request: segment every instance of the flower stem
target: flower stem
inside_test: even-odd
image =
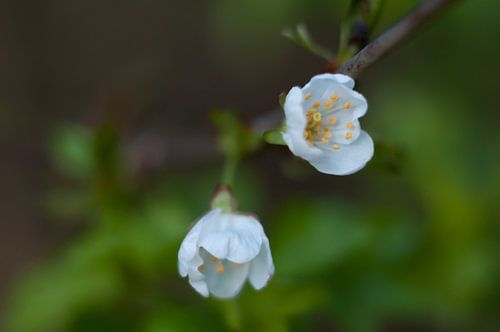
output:
[[[239,164],[240,158],[236,156],[233,156],[227,155],[222,174],[222,184],[233,187],[233,185],[235,174]]]

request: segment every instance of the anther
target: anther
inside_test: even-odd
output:
[[[340,145],[338,144],[333,144],[332,147],[334,150],[339,150],[340,149]]]
[[[203,273],[204,272],[206,267],[205,264],[200,264],[202,265],[198,266],[198,271]]]
[[[321,113],[318,112],[314,113],[313,118],[313,120],[316,122],[320,122],[322,118],[322,117]]]
[[[345,102],[342,107],[345,109],[348,109],[353,105],[349,102]]]
[[[338,119],[334,116],[333,116],[329,118],[329,124],[332,125],[336,124],[337,120]]]
[[[324,137],[321,139],[322,143],[326,143],[324,144],[328,143],[329,139],[330,138]]]
[[[333,101],[329,100],[324,103],[324,107],[327,109],[331,109],[333,106]]]
[[[210,261],[213,263],[218,263],[220,260],[217,258],[213,256],[211,258],[210,256]]]
[[[338,101],[339,99],[340,98],[336,95],[333,95],[328,98],[334,102]]]
[[[347,132],[345,136],[346,139],[348,140],[352,139],[352,132]]]
[[[308,93],[305,95],[305,99],[308,100],[312,97],[312,93],[308,92],[310,93]]]
[[[353,123],[354,122],[351,122],[347,123],[346,127],[349,129],[353,129],[355,127]]]
[[[316,103],[313,103],[312,107],[314,108],[318,108],[321,104],[318,102],[314,102]]]
[[[216,265],[215,267],[215,271],[218,273],[220,273],[224,272],[224,266],[222,265]]]

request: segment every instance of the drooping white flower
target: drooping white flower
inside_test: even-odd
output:
[[[282,134],[284,140],[293,154],[306,160],[319,171],[323,173],[337,175],[346,175],[351,174],[363,168],[373,155],[374,149],[373,141],[367,133],[361,130],[358,119],[366,113],[368,105],[365,98],[359,93],[353,90],[354,82],[349,76],[338,74],[322,74],[313,77],[303,88],[293,87],[286,97],[284,106],[286,121],[287,131]]]
[[[262,226],[256,218],[248,215],[224,212],[220,209],[213,209],[199,220],[191,229],[183,241],[178,254],[178,264],[179,272],[182,277],[188,276],[190,283],[195,290],[205,297],[211,295],[221,298],[228,298],[236,296],[240,291],[247,277],[255,289],[261,289],[267,284],[274,272],[274,267],[270,249],[269,241],[265,234]]]

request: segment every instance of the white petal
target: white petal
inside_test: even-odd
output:
[[[207,284],[205,280],[193,280],[189,279],[189,282],[194,289],[200,294],[205,297],[207,297],[209,296],[209,292]]]
[[[360,118],[366,113],[368,106],[366,99],[359,93],[353,90],[349,89],[342,85],[338,85],[328,91],[328,95],[336,95],[339,97],[339,101],[336,104],[333,113],[334,114],[336,109],[337,111],[344,110],[343,106],[346,102],[350,104],[348,111],[351,112],[354,118]]]
[[[327,74],[322,74],[314,76],[311,80],[312,81],[316,80],[325,79],[333,80],[341,84],[345,85],[348,89],[353,89],[355,84],[354,80],[350,77],[346,75],[340,74],[333,74],[325,73]]]
[[[211,220],[216,217],[221,213],[221,209],[213,209],[208,213],[203,216],[199,221],[195,223],[186,236],[183,241],[179,250],[178,255],[178,261],[179,273],[184,277],[187,275],[189,262],[194,258],[198,250],[198,240],[201,230],[206,222]]]
[[[340,150],[331,150],[327,151],[320,157],[309,161],[317,170],[323,173],[337,175],[346,175],[351,174],[363,168],[368,161],[372,158],[374,150],[374,145],[370,136],[365,132],[361,130],[359,137],[349,145],[341,145]]]
[[[247,263],[235,266],[233,262],[226,260],[219,261],[215,263],[211,262],[209,253],[202,249],[201,253],[206,265],[204,272],[206,282],[210,293],[219,298],[228,298],[236,296],[240,291],[248,275],[250,264]],[[222,266],[224,271],[217,272],[214,266]]]
[[[205,224],[200,234],[199,245],[212,255],[220,259],[228,259],[233,262],[240,263],[245,263],[253,259],[259,252],[262,241],[263,228],[255,218],[251,216],[223,213],[214,220]]]
[[[266,236],[263,241],[261,250],[258,256],[251,262],[249,275],[249,279],[253,287],[258,290],[266,286],[270,279],[274,273],[274,266],[268,240]]]
[[[300,88],[294,86],[287,95],[284,107],[286,118],[287,132],[282,134],[284,140],[293,154],[307,160],[313,157],[322,154],[320,150],[314,147],[309,146],[303,136],[306,125],[306,118],[303,106],[303,94]]]
[[[346,144],[348,145],[354,143],[360,135],[361,131],[360,125],[358,120],[354,120],[349,122],[352,124],[352,128],[348,128],[346,123],[341,123],[337,125],[331,129],[332,135],[329,144],[330,146],[335,143],[340,144]],[[334,151],[337,152],[339,151]]]

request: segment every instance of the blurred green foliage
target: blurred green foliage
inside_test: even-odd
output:
[[[362,89],[371,104],[365,127],[379,142],[375,158],[362,173],[341,179],[312,173],[288,180],[305,189],[292,192],[285,188],[272,198],[265,192],[278,190],[262,180],[262,175],[247,164],[235,179],[234,188],[242,209],[259,214],[269,236],[276,265],[275,279],[259,293],[246,286],[239,298],[227,302],[200,298],[176,272],[176,252],[190,224],[208,209],[211,191],[219,179],[219,170],[208,167],[194,171],[171,171],[159,176],[152,187],[142,188],[129,170],[118,131],[112,122],[91,128],[74,124],[60,126],[49,143],[55,168],[69,180],[67,185],[47,193],[47,209],[60,219],[86,220],[83,231],[66,242],[50,260],[36,267],[18,283],[7,311],[8,332],[78,331],[132,331],[160,332],[171,331],[377,331],[416,326],[422,330],[477,331],[500,331],[499,257],[500,181],[498,145],[500,138],[496,125],[497,96],[486,92],[498,85],[499,67],[484,68],[471,63],[499,59],[500,52],[492,39],[477,35],[500,29],[492,1],[462,3],[432,29],[419,35],[415,43],[393,54],[370,72]],[[258,148],[260,139],[244,127],[234,115],[219,112],[213,117],[221,133],[219,145],[234,160]],[[263,15],[264,32],[278,25],[272,18],[285,16],[307,6],[298,2],[246,1],[244,6]],[[232,35],[230,27],[238,18],[225,15],[236,3],[221,0],[214,9],[220,30]],[[386,1],[380,23],[384,27],[415,1]],[[241,22],[235,25],[237,33],[244,37],[250,28]],[[406,72],[395,75],[389,66],[402,64]],[[320,12],[324,2],[312,1]],[[343,1],[337,8],[346,8]]]

